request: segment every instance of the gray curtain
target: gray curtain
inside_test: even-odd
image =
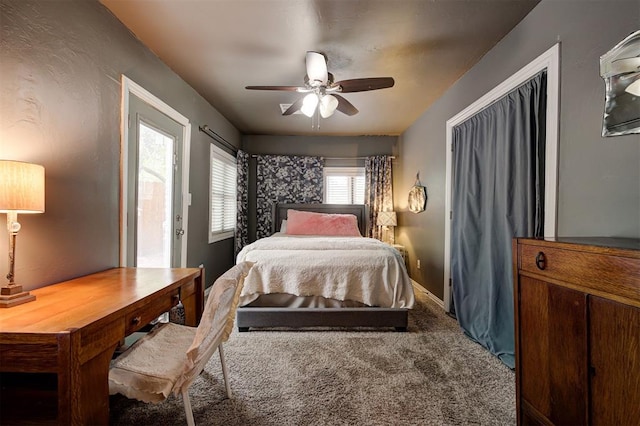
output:
[[[241,150],[238,150],[237,155],[237,216],[235,234],[235,254],[237,255],[242,248],[248,243],[248,184],[249,162],[249,154]]]
[[[455,128],[453,136],[453,157],[454,177],[452,202],[451,269],[455,314],[464,332],[497,356],[510,367],[514,366],[513,276],[511,256],[511,243],[514,236],[542,236],[544,219],[544,178],[546,99],[546,72],[543,72]]]
[[[367,234],[366,236],[382,240],[383,236],[383,230],[376,225],[377,216],[377,212],[382,211],[393,211],[392,170],[392,159],[390,156],[382,155],[380,156],[373,156],[365,158],[365,203],[368,207],[368,212],[369,220],[367,226]],[[389,232],[389,240],[391,243],[395,242],[393,228]]]
[[[256,233],[257,239],[272,235],[272,218],[273,206],[278,203],[322,203],[323,197],[323,172],[324,160],[320,157],[269,155],[262,155],[257,158],[256,180],[257,184],[256,197],[256,210],[257,214]]]

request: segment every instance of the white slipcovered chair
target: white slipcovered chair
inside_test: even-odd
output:
[[[188,425],[195,425],[188,393],[188,389],[201,372],[216,349],[219,351],[227,395],[232,398],[222,345],[228,338],[233,328],[235,316],[240,294],[245,278],[253,264],[249,262],[243,262],[230,269],[216,280],[207,299],[200,323],[197,328],[171,323],[162,324],[140,339],[113,361],[109,374],[109,394],[120,393],[129,398],[155,403],[163,401],[172,393],[182,395]]]

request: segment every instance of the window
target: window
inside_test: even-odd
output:
[[[236,215],[237,201],[236,196],[237,180],[237,176],[236,158],[217,147],[212,144],[210,150],[210,202],[209,225],[209,243],[215,242],[224,239],[233,237],[236,223]]]
[[[324,167],[324,202],[328,204],[364,204],[365,190],[365,176],[363,167]]]

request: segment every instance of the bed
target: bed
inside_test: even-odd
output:
[[[253,328],[350,327],[391,327],[398,331],[407,331],[408,312],[414,304],[413,289],[401,254],[391,246],[374,239],[362,237],[366,230],[367,210],[363,205],[299,204],[277,204],[274,208],[272,222],[273,235],[245,246],[238,255],[237,261],[251,261],[255,264],[245,281],[237,314],[237,327],[242,332]],[[343,226],[345,222],[349,222],[339,236],[321,235],[326,226]],[[313,222],[300,222],[300,217],[320,220],[321,225],[303,226]],[[294,224],[298,231],[292,236]],[[280,229],[284,224],[289,230]],[[355,233],[349,232],[356,226]],[[302,229],[305,236],[298,233]]]

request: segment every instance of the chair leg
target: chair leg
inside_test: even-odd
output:
[[[232,394],[228,377],[228,372],[226,364],[223,350],[222,343],[220,343],[218,347],[222,368],[225,385],[228,398],[230,399],[232,398]]]
[[[184,388],[182,392],[183,404],[184,404],[185,412],[187,418],[187,422],[188,426],[195,426],[195,423],[193,414],[192,410],[188,393],[188,388]]]

